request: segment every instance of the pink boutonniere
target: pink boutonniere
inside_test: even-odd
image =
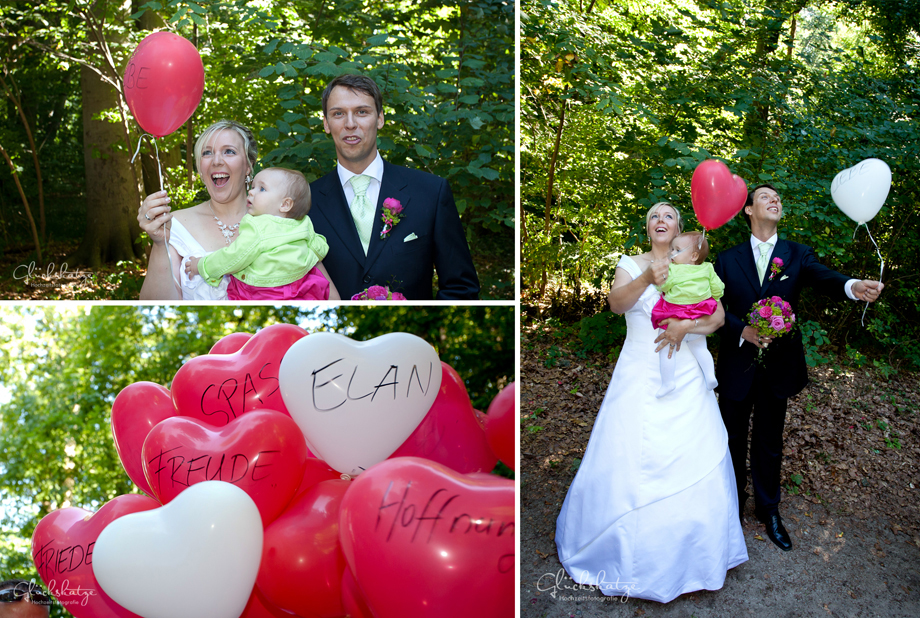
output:
[[[381,217],[383,223],[383,227],[380,236],[381,240],[385,239],[392,230],[395,225],[399,223],[402,217],[403,206],[401,205],[400,201],[394,198],[386,198],[383,203],[383,209]]]
[[[769,279],[771,282],[777,274],[778,275],[782,270],[784,266],[783,260],[777,257],[774,257],[771,262],[770,269],[771,273]]]

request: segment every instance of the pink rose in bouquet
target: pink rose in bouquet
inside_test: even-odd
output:
[[[749,324],[756,330],[759,337],[767,337],[774,338],[779,337],[791,331],[795,322],[795,316],[789,303],[777,296],[773,296],[758,301],[753,304],[749,312]]]
[[[358,301],[376,301],[399,300],[403,301],[407,300],[405,296],[400,293],[390,291],[388,287],[375,285],[351,297],[351,300]]]

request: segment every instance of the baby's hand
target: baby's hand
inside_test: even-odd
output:
[[[199,275],[198,267],[199,257],[190,257],[186,264],[186,272],[189,278]]]

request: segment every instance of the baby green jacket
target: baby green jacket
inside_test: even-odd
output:
[[[688,264],[669,264],[667,280],[661,288],[667,302],[680,305],[687,305],[701,302],[711,297],[718,300],[724,295],[724,284],[714,271],[713,265],[707,261],[700,265]]]
[[[270,215],[253,216],[247,213],[241,220],[237,239],[230,245],[201,258],[198,264],[199,273],[210,286],[218,286],[223,275],[230,274],[246,284],[258,287],[275,287],[289,284],[302,278],[328,253],[328,244],[323,236],[315,233],[309,215],[299,220]]]

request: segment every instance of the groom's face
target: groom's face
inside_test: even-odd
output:
[[[376,140],[377,130],[383,127],[384,121],[383,113],[377,113],[374,98],[362,92],[343,86],[337,86],[330,92],[327,103],[327,110],[324,116],[324,130],[333,137],[339,163],[351,172],[358,174],[363,172],[376,156]]]
[[[781,200],[777,192],[767,187],[761,187],[756,190],[753,196],[752,204],[744,208],[751,218],[752,222],[757,222],[777,224],[782,216],[782,207]]]

